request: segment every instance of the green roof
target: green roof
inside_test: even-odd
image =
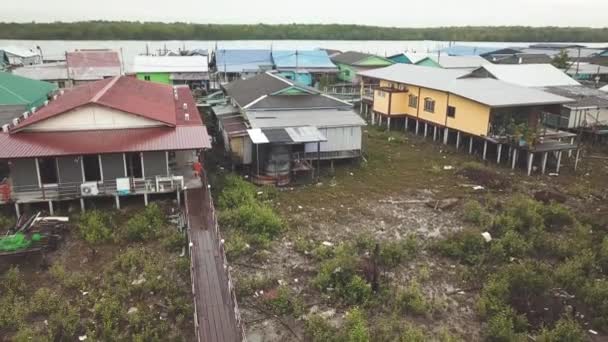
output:
[[[57,89],[57,86],[51,83],[30,79],[5,72],[0,72],[0,105],[22,105],[28,109],[32,107],[39,107],[47,100],[47,96],[53,91]]]

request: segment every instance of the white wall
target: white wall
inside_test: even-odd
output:
[[[608,125],[608,108],[595,108],[593,109],[571,109],[569,119],[568,128],[588,127],[600,124],[603,125]]]
[[[60,131],[93,130],[116,129],[151,127],[165,125],[163,123],[128,113],[113,109],[97,105],[87,105],[39,122],[26,127],[23,131]]]
[[[321,142],[320,149],[321,147],[321,152],[340,151],[357,150],[361,150],[362,138],[361,126],[353,126],[351,127],[321,128],[318,130],[327,138],[327,142]],[[305,145],[305,152],[317,152],[317,143],[310,143]]]

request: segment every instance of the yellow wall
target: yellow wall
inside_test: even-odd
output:
[[[418,117],[423,120],[443,125],[445,124],[447,105],[447,93],[440,91],[424,88],[421,89],[419,100],[419,104],[420,108]],[[435,112],[431,113],[424,111],[424,101],[426,97],[432,98],[435,102]]]
[[[481,136],[482,135],[487,135],[490,116],[490,108],[487,106],[450,93],[449,101],[449,105],[456,108],[455,118],[447,117],[447,127],[456,129],[465,132]]]
[[[413,117],[418,117],[419,119],[435,123],[467,133],[481,136],[487,134],[490,117],[490,107],[456,95],[445,92],[426,88],[421,88],[411,85],[407,85],[408,93],[394,93],[391,102],[391,113],[396,114],[406,114]],[[386,114],[388,113],[389,96],[389,92],[383,92],[385,97],[379,97],[377,93],[381,91],[376,89],[374,99],[374,110]],[[424,100],[427,96],[435,100],[435,112],[431,113],[424,111]],[[409,107],[409,95],[418,96],[418,103],[419,109],[415,108]],[[456,118],[451,118],[447,117],[447,112],[448,100],[450,106],[456,107]],[[380,80],[380,87],[397,87],[397,83]]]

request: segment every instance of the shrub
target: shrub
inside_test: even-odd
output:
[[[338,288],[338,292],[343,299],[347,304],[362,304],[366,302],[371,296],[372,291],[371,286],[363,279],[359,275],[354,275],[345,285]]]
[[[429,309],[429,305],[418,283],[413,280],[408,287],[402,290],[398,291],[396,297],[395,304],[400,311],[417,315],[422,315],[428,313]]]
[[[165,218],[159,206],[154,203],[152,203],[144,209],[144,211],[136,214],[127,221],[125,225],[125,230],[124,234],[128,241],[132,241],[133,242],[150,240],[156,238],[160,235],[161,231],[165,224]]]
[[[465,203],[463,207],[463,217],[465,221],[476,225],[481,228],[485,228],[490,226],[492,222],[492,217],[478,201],[472,200]]]
[[[169,229],[166,234],[163,238],[161,242],[163,246],[167,251],[172,252],[180,252],[182,248],[186,245],[187,241],[185,234],[181,232],[176,229]]]
[[[404,342],[423,342],[430,341],[428,337],[422,329],[414,326],[410,324],[406,324],[403,330],[399,337],[399,341]]]
[[[503,237],[498,240],[496,244],[500,246],[504,252],[506,256],[513,257],[522,258],[528,254],[531,251],[532,247],[531,243],[522,237],[517,231],[510,230],[505,233]]]
[[[336,248],[335,255],[333,258],[323,261],[320,266],[317,274],[312,283],[322,291],[327,291],[332,288],[340,297],[347,295],[349,301],[355,298],[364,298],[364,296],[354,295],[350,295],[345,292],[348,285],[353,289],[357,289],[364,293],[368,291],[361,286],[361,281],[356,280],[351,284],[352,279],[357,275],[357,271],[358,259],[352,247],[345,245],[341,245]]]
[[[541,342],[580,342],[587,341],[586,335],[584,331],[579,324],[575,321],[571,319],[566,318],[562,318],[556,323],[554,328],[550,330],[546,329],[543,329],[538,337],[537,337],[536,341]]]
[[[249,248],[249,246],[245,237],[241,232],[234,231],[226,238],[225,245],[225,250],[228,258],[232,260],[237,258],[244,254]]]
[[[291,315],[297,317],[301,316],[304,312],[304,304],[301,298],[292,290],[286,286],[280,286],[276,291],[276,295],[272,298],[265,301],[265,302],[271,309],[274,314],[279,315]]]
[[[485,241],[479,232],[475,230],[468,229],[456,233],[440,241],[437,245],[439,251],[446,256],[457,259],[464,264],[475,265],[481,262],[483,258],[483,256],[487,249]]]
[[[592,314],[591,316],[595,317],[592,321],[593,326],[597,329],[608,330],[608,280],[603,279],[601,280],[590,280],[582,290],[582,298],[584,303],[588,305]]]
[[[329,324],[325,319],[318,315],[311,315],[305,323],[305,334],[308,340],[312,342],[335,342],[339,341],[338,331],[339,330]]]
[[[488,325],[486,331],[486,340],[494,342],[504,342],[525,341],[525,337],[517,333],[515,329],[514,319],[512,311],[507,310],[499,312],[495,315],[488,321]]]
[[[588,250],[587,251],[583,251],[578,255],[565,261],[564,263],[559,264],[554,273],[555,279],[558,284],[570,291],[576,291],[582,288],[585,284],[594,265],[595,261],[593,253]]]
[[[346,340],[350,342],[366,342],[370,341],[370,337],[369,330],[367,323],[363,314],[357,307],[347,313],[345,323],[345,330]]]
[[[277,281],[277,277],[265,275],[257,274],[253,276],[239,277],[236,283],[236,292],[239,297],[249,296],[253,295],[256,291],[269,289],[276,285]]]
[[[238,207],[256,202],[256,189],[254,185],[246,181],[239,176],[231,174],[224,177],[224,187],[219,197],[218,204],[221,209],[233,209]]]
[[[497,218],[494,222],[493,227],[501,236],[505,231],[514,230],[524,234],[533,231],[542,231],[544,228],[544,220],[542,213],[544,209],[542,203],[523,195],[518,195],[511,198],[507,203],[501,214]]]
[[[384,266],[391,268],[395,267],[404,261],[410,259],[414,257],[417,250],[417,239],[413,236],[409,236],[404,239],[399,241],[395,241],[387,242],[380,246],[379,263]]]
[[[96,210],[90,210],[81,214],[78,221],[78,230],[82,238],[91,246],[102,244],[110,240],[113,233],[112,224],[110,215],[102,211]]]
[[[95,317],[99,323],[98,335],[107,340],[115,340],[120,331],[120,325],[123,318],[123,308],[120,300],[115,297],[103,297],[93,306],[93,312]]]
[[[576,220],[572,213],[564,206],[560,204],[555,203],[551,203],[543,208],[542,213],[544,220],[545,226],[546,228],[554,231],[573,224],[577,221]]]
[[[279,217],[270,207],[254,203],[249,203],[235,209],[224,211],[220,216],[220,222],[224,225],[240,230],[248,234],[252,237],[253,241],[258,243],[275,238],[283,229],[283,222]]]
[[[7,230],[15,226],[15,220],[14,218],[1,215],[0,216],[0,232]]]

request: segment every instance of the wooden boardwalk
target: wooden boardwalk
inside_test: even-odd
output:
[[[187,213],[191,246],[190,250],[192,262],[192,279],[195,307],[195,325],[198,341],[207,342],[224,342],[243,341],[243,331],[241,326],[235,297],[231,291],[228,271],[225,266],[225,257],[219,241],[213,206],[209,193],[206,188],[185,189],[186,214]]]

